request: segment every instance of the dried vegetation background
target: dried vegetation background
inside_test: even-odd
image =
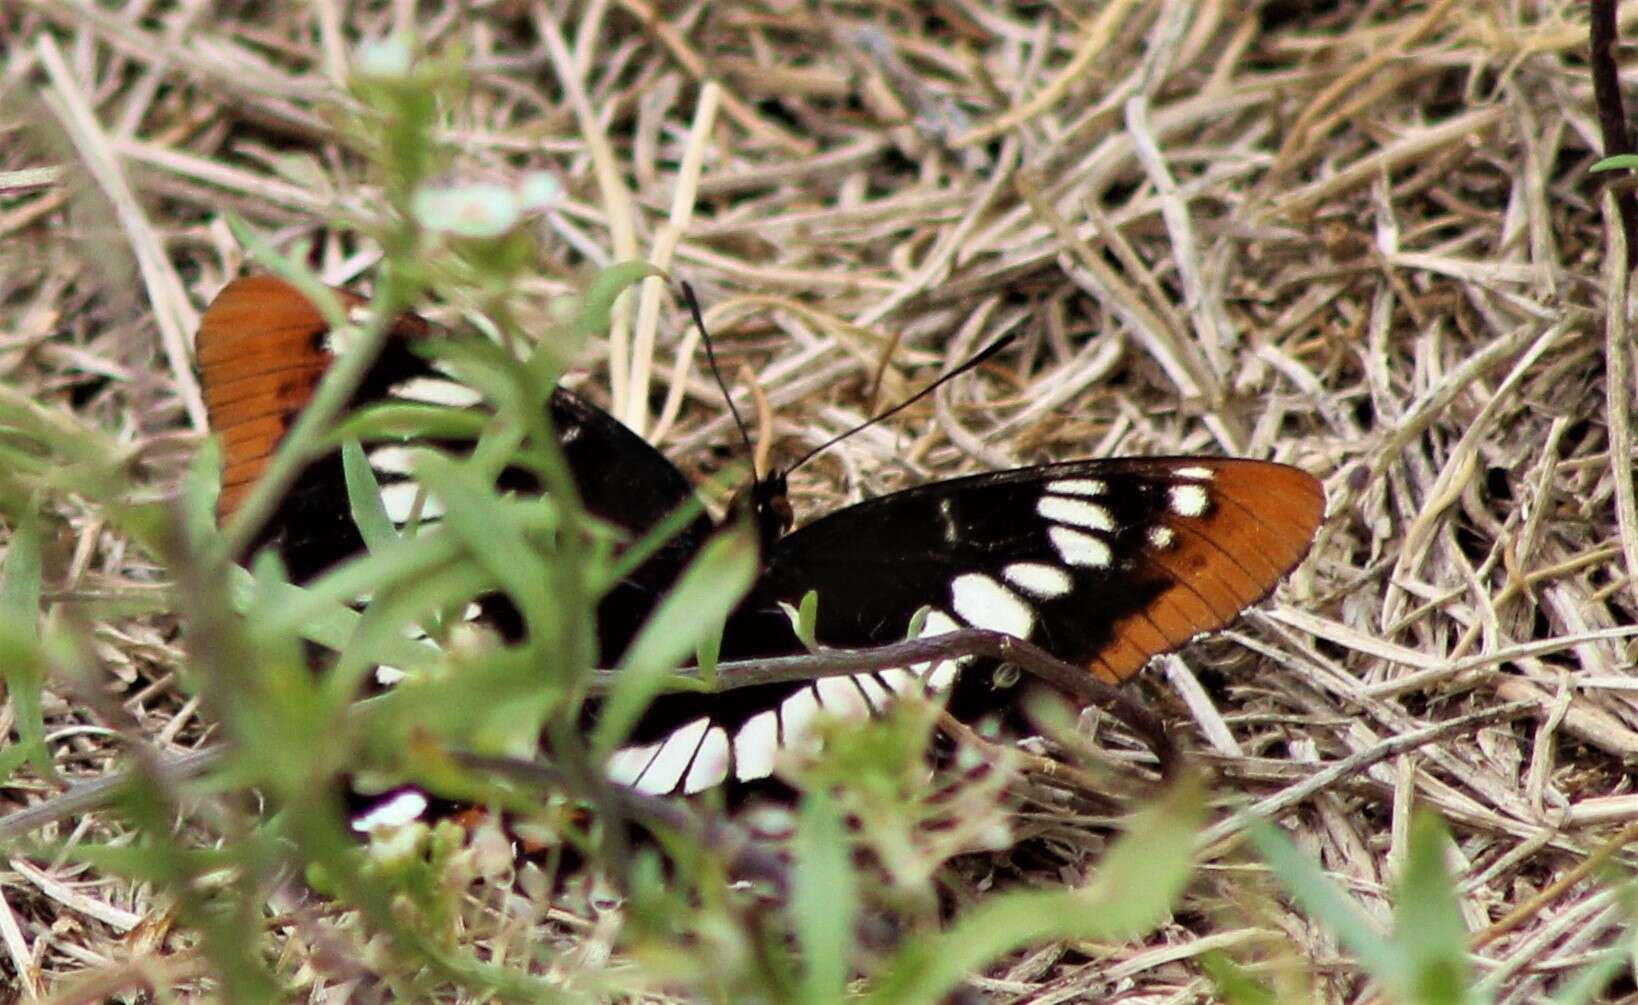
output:
[[[139,447],[157,486],[175,478],[203,428],[187,347],[201,306],[247,263],[223,219],[234,212],[284,245],[307,238],[330,282],[366,283],[378,253],[336,222],[374,211],[369,170],[332,127],[356,44],[413,24],[432,51],[467,46],[471,91],[447,119],[463,177],[507,180],[532,167],[555,172],[568,198],[539,221],[546,260],[516,297],[534,310],[573,290],[595,264],[646,257],[699,285],[727,359],[764,393],[773,439],[787,456],[866,415],[1003,332],[1018,332],[1020,347],[910,416],[854,438],[802,472],[799,515],[903,485],[999,466],[1097,454],[1207,452],[1283,459],[1325,479],[1331,515],[1305,567],[1223,641],[1194,647],[1139,686],[1220,781],[1273,816],[1381,917],[1412,807],[1433,807],[1453,825],[1465,916],[1504,1001],[1528,1001],[1619,934],[1621,907],[1572,871],[1638,815],[1629,769],[1638,752],[1632,633],[1638,606],[1625,342],[1607,324],[1608,234],[1589,166],[1601,152],[1589,79],[1584,5],[1571,3],[1044,2],[805,2],[123,3],[0,0],[6,115],[0,148],[0,374]],[[1224,909],[1244,856],[1222,839],[1174,923],[1146,943],[1048,946],[974,981],[990,1001],[1188,1000],[1208,993],[1196,959],[1203,949],[1295,943],[1337,1001],[1364,988],[1327,933],[1271,901],[1254,920]],[[15,858],[0,876],[0,968],[22,996],[52,990],[83,967],[179,974],[159,903],[80,866]],[[607,357],[583,360],[584,386],[695,473],[715,468],[735,441],[676,305],[653,289],[618,320]],[[172,681],[183,654],[174,626],[160,618],[100,628],[110,683],[156,746],[176,752],[209,741],[210,728]],[[46,569],[57,600],[146,583],[145,559],[104,534],[94,513],[73,511]],[[61,699],[47,706],[60,771],[80,781],[123,763],[106,725]],[[35,802],[53,790],[21,775],[0,796],[3,810]],[[1094,866],[1089,857],[1034,877],[1051,883]],[[1627,5],[1621,36],[1638,34],[1638,7]],[[68,823],[64,837],[105,826],[91,819]]]

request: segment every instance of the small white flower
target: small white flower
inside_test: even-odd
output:
[[[518,185],[518,197],[521,208],[527,212],[542,212],[555,208],[562,200],[564,193],[562,187],[555,176],[548,171],[530,171],[523,176]]]
[[[385,38],[365,42],[358,47],[356,58],[357,72],[362,76],[381,80],[402,79],[409,75],[413,59],[413,51],[408,38],[402,34],[395,34]]]
[[[429,229],[469,238],[495,238],[503,235],[515,225],[520,215],[519,199],[516,192],[503,185],[481,182],[451,187],[424,187],[417,191],[412,200],[412,211],[421,224]]]

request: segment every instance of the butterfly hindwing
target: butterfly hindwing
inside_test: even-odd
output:
[[[218,517],[225,522],[237,511],[335,357],[324,313],[287,281],[273,276],[250,276],[228,283],[204,312],[196,342],[196,357],[212,428],[222,440],[225,456]],[[694,498],[689,481],[661,453],[606,412],[560,386],[550,395],[550,411],[587,511],[637,540]],[[352,517],[339,453],[313,460],[298,476],[246,553],[271,545],[277,549],[293,581],[304,583],[363,549],[364,543]],[[469,389],[450,380],[414,350],[416,341],[433,336],[432,326],[408,312],[395,318],[379,357],[352,398],[353,407],[387,401],[468,405],[475,399]],[[606,596],[598,615],[603,662],[611,666],[712,528],[702,513]],[[437,501],[417,497],[418,486],[408,479],[403,445],[376,444],[368,451],[389,512],[400,524],[413,508],[425,524],[435,521]],[[482,612],[502,633],[515,639],[522,625],[504,596],[484,597]],[[528,474],[510,468],[500,478],[502,488],[524,491],[539,490]],[[354,310],[367,302],[354,292],[333,290],[343,309]],[[460,450],[460,444],[420,443]]]

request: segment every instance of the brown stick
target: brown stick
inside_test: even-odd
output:
[[[762,684],[817,679],[973,656],[989,657],[1018,666],[1049,685],[1085,703],[1104,707],[1141,736],[1155,753],[1163,777],[1169,778],[1178,763],[1177,752],[1159,719],[1130,694],[1095,677],[1083,667],[1064,662],[1032,644],[1003,633],[974,629],[964,629],[938,636],[859,650],[826,649],[812,654],[769,659],[726,662],[718,667],[714,689],[721,691]],[[59,796],[0,818],[0,846],[32,831],[104,806],[128,776],[125,772],[74,785]],[[225,747],[210,747],[157,765],[167,780],[176,784],[200,776],[221,760]],[[611,672],[598,670],[593,690],[604,690]]]
[[[1605,158],[1634,152],[1620,88],[1619,70],[1614,54],[1618,42],[1617,0],[1593,0],[1590,7],[1589,36],[1589,59],[1596,109],[1603,139]],[[1627,269],[1638,268],[1638,197],[1629,189],[1616,186],[1613,190],[1618,205],[1622,227],[1627,240]]]

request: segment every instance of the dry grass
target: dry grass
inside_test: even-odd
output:
[[[1507,929],[1481,935],[1480,968],[1509,1002],[1531,1000],[1618,935],[1626,914],[1590,880],[1552,887],[1637,816],[1638,707],[1633,676],[1638,550],[1627,423],[1632,372],[1606,221],[1586,170],[1598,151],[1581,4],[1301,4],[1115,0],[1091,14],[1075,4],[651,4],[645,0],[372,5],[140,4],[94,9],[59,0],[3,0],[0,10],[8,101],[0,165],[0,357],[6,380],[136,446],[156,487],[175,480],[203,423],[187,348],[200,306],[246,263],[222,218],[230,210],[278,238],[316,241],[315,267],[338,285],[367,278],[379,254],[331,222],[374,210],[369,175],[332,126],[353,45],[409,22],[433,50],[467,46],[471,92],[447,119],[467,177],[555,171],[570,197],[543,220],[545,260],[516,298],[533,311],[574,288],[592,265],[645,257],[698,285],[724,352],[766,396],[776,443],[793,455],[1006,331],[1024,338],[1011,367],[957,383],[931,408],[849,440],[801,473],[799,515],[902,485],[1000,466],[1110,453],[1215,452],[1289,460],[1326,479],[1331,515],[1306,566],[1225,641],[1192,648],[1141,687],[1221,779],[1275,818],[1381,917],[1413,807],[1433,807],[1453,825],[1465,920],[1479,934],[1522,905]],[[1207,993],[1195,958],[1206,949],[1274,945],[1282,931],[1312,960],[1325,998],[1355,999],[1364,984],[1328,934],[1277,902],[1229,913],[1244,859],[1222,823],[1188,902],[1158,936],[1130,945],[1051,945],[978,982],[994,1001],[1184,1000]],[[198,968],[171,940],[160,903],[83,867],[17,858],[0,877],[0,968],[25,996],[57,990],[87,967],[109,988],[134,971],[166,983]],[[678,307],[653,282],[623,313],[584,385],[695,474],[734,438]],[[124,708],[162,751],[190,750],[212,736],[172,677],[183,658],[174,623],[151,617],[100,625],[100,653]],[[46,564],[49,600],[147,587],[152,567],[86,511],[74,509]],[[48,697],[49,738],[65,780],[93,778],[122,763],[109,731],[81,709]],[[0,810],[34,802],[55,788],[23,774],[8,781]],[[559,932],[602,938],[589,922],[558,917]],[[89,818],[62,832],[71,841],[102,830]]]

